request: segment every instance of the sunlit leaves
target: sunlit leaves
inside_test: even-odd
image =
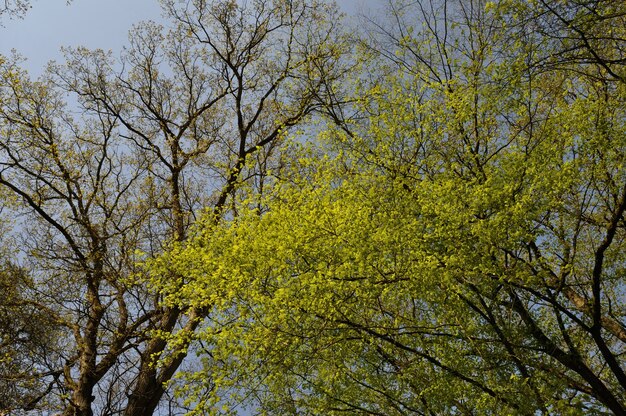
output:
[[[207,220],[189,244],[178,246],[149,266],[157,270],[171,270],[183,277],[183,287],[156,278],[152,281],[170,305],[207,307],[210,318],[197,336],[200,356],[208,357],[205,370],[217,378],[211,389],[190,382],[187,392],[212,397],[207,406],[225,402],[250,404],[270,413],[339,414],[343,412],[465,414],[477,411],[487,414],[527,414],[536,412],[578,414],[622,409],[624,331],[620,297],[624,287],[621,252],[624,242],[623,212],[625,207],[623,85],[565,72],[537,73],[528,68],[527,47],[500,53],[496,47],[510,44],[479,12],[470,18],[483,19],[462,31],[481,37],[489,27],[492,37],[473,44],[476,56],[459,64],[449,80],[426,78],[420,74],[435,70],[428,62],[412,71],[398,71],[370,89],[356,105],[369,118],[340,130],[327,129],[314,144],[295,146],[294,161],[277,174],[270,193],[239,202],[238,216],[218,224]]]

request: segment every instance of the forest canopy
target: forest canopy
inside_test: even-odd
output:
[[[626,414],[626,58],[626,4],[609,0],[389,1],[384,16],[360,16],[359,30],[336,18],[339,9],[331,2],[268,0],[252,1],[161,1],[172,23],[168,30],[149,22],[136,27],[121,58],[80,48],[68,51],[65,64],[54,65],[35,82],[8,57],[0,69],[0,182],[5,211],[24,223],[5,235],[5,258],[24,258],[0,267],[0,390],[0,411],[61,412],[66,415],[121,414],[374,414],[379,415]]]
[[[293,139],[285,167],[274,173],[269,191],[250,195],[237,203],[237,215],[215,225],[211,217],[205,219],[189,242],[152,263],[155,283],[169,305],[210,308],[211,312],[204,328],[196,334],[206,368],[189,376],[197,381],[210,374],[214,385],[187,383],[182,391],[211,406],[227,397],[250,398],[264,410],[276,414],[563,414],[624,413],[624,350],[626,339],[624,300],[624,251],[626,195],[624,100],[622,57],[609,41],[598,40],[594,19],[608,19],[612,40],[623,36],[623,12],[606,2],[558,3],[559,9],[534,9],[541,4],[449,2],[440,9],[418,10],[426,29],[403,25],[416,4],[393,10],[398,20],[396,44],[384,45],[389,71],[354,98],[353,109],[363,117],[339,126],[327,126],[320,135]],[[166,269],[183,275],[183,286],[160,277]],[[542,33],[549,21],[562,26],[562,32]]]

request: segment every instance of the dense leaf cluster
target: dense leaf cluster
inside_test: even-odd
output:
[[[153,280],[168,304],[184,307],[199,305],[211,311],[202,330],[195,335],[206,367],[191,376],[179,392],[207,408],[244,402],[272,414],[624,414],[626,408],[624,276],[626,224],[625,115],[626,86],[622,81],[623,12],[613,2],[559,3],[556,10],[547,2],[447,3],[435,10],[422,5],[423,30],[403,25],[415,4],[394,10],[398,36],[386,31],[391,43],[370,46],[387,52],[395,64],[353,104],[362,119],[326,130],[315,139],[294,145],[292,162],[276,175],[271,190],[240,202],[236,218],[200,226],[194,239],[151,264],[154,271],[173,270],[186,277],[182,288],[162,279]],[[529,28],[545,27],[548,21],[559,30],[557,40],[540,31],[529,33]],[[611,36],[611,42],[600,39],[599,20]],[[212,384],[196,382],[210,376]]]

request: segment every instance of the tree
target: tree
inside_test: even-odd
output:
[[[540,68],[557,68],[574,70],[595,69],[595,76],[624,82],[623,67],[625,63],[623,55],[623,45],[626,40],[623,28],[626,17],[626,9],[623,3],[603,0],[589,0],[550,2],[541,0],[532,2],[516,2],[515,12],[524,14],[528,18],[518,19],[513,23],[527,38],[534,32],[543,37],[543,43],[550,47],[535,52],[533,65]],[[598,68],[603,74],[597,74]]]
[[[246,403],[273,414],[553,414],[626,414],[626,311],[624,307],[624,246],[626,239],[625,112],[626,86],[621,79],[623,44],[619,35],[599,59],[559,59],[560,65],[537,65],[537,51],[558,57],[570,56],[544,36],[533,37],[512,23],[526,22],[525,3],[444,2],[446,22],[426,20],[424,32],[401,25],[404,34],[385,44],[397,69],[383,84],[375,85],[360,105],[367,122],[325,132],[274,178],[270,194],[241,201],[236,218],[225,218],[219,225],[206,218],[188,244],[177,246],[150,265],[167,306],[212,308],[211,319],[197,335],[199,350],[204,352],[205,370],[189,374],[186,394],[205,406]],[[606,33],[621,32],[621,14],[607,14],[572,1],[558,4],[576,9],[579,22],[602,16]],[[182,287],[161,278],[166,270],[185,277]],[[418,2],[423,16],[437,16],[431,3]],[[210,386],[202,380],[207,373],[213,375]]]
[[[47,385],[47,411],[61,411],[66,415],[118,414],[145,415],[156,411],[170,381],[187,355],[186,343],[169,343],[175,332],[182,337],[199,327],[209,308],[183,308],[162,306],[159,293],[148,288],[136,261],[158,254],[173,241],[184,242],[190,225],[202,210],[211,210],[215,219],[230,214],[229,202],[246,180],[261,187],[264,170],[271,168],[278,156],[277,144],[288,130],[305,122],[310,115],[335,106],[336,83],[346,70],[342,61],[346,46],[335,26],[333,5],[320,2],[264,0],[244,6],[232,1],[162,2],[173,23],[169,31],[151,22],[137,26],[130,36],[130,44],[118,61],[102,51],[68,50],[66,64],[52,66],[41,79],[33,81],[11,61],[2,62],[0,85],[0,184],[10,196],[5,202],[22,221],[20,254],[38,292],[31,306],[52,320],[64,341],[56,359],[41,364],[48,367],[32,374],[34,383]],[[168,274],[165,279],[182,282],[180,275]],[[27,355],[23,365],[31,365]]]
[[[57,354],[59,347],[59,335],[56,324],[52,317],[38,307],[32,280],[26,271],[6,262],[0,273],[1,302],[0,317],[0,411],[9,413],[17,409],[33,410],[46,407],[50,403],[41,403],[52,387],[52,383],[46,383],[40,372],[46,368],[47,364],[58,359]],[[61,373],[47,374],[53,379],[59,377]]]
[[[21,18],[31,7],[31,0],[3,0],[0,4],[0,25],[1,27],[3,17],[16,18],[16,17]],[[68,0],[67,3],[71,3],[71,0]]]
[[[30,6],[28,1],[20,0],[4,0],[0,9],[0,16],[2,15],[15,16],[19,16],[23,14]]]

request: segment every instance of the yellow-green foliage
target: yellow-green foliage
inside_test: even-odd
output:
[[[624,84],[597,82],[571,73],[525,74],[519,61],[494,61],[479,68],[482,79],[472,78],[476,66],[460,67],[458,77],[445,83],[431,83],[418,76],[393,76],[373,88],[357,106],[370,115],[366,123],[354,127],[353,134],[327,129],[314,144],[293,145],[294,162],[277,176],[270,192],[238,203],[238,217],[215,224],[211,217],[204,221],[189,244],[178,246],[149,265],[154,276],[181,275],[181,281],[153,280],[168,306],[204,308],[208,316],[195,346],[204,368],[188,376],[179,393],[202,405],[196,411],[236,412],[236,403],[245,402],[271,414],[463,414],[474,410],[479,414],[587,414],[611,408],[598,383],[623,406],[625,391],[616,368],[608,369],[605,347],[622,370],[625,339],[620,339],[619,324],[624,325],[624,224],[622,203],[626,197]],[[619,224],[597,275],[599,245],[606,239],[613,223]],[[593,325],[606,325],[598,338]],[[591,312],[594,303],[599,309],[600,319]]]

